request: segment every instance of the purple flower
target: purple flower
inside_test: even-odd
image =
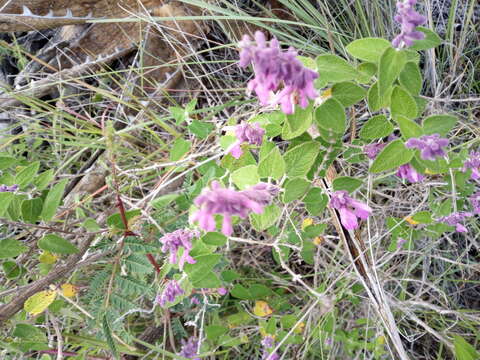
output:
[[[432,135],[424,135],[419,138],[410,138],[405,144],[407,148],[415,148],[421,150],[421,158],[425,160],[430,160],[434,161],[438,157],[444,157],[446,154],[443,148],[448,145],[448,139],[444,138],[440,138],[440,134],[434,134]]]
[[[252,145],[256,145],[258,146],[262,144],[263,137],[265,130],[260,127],[258,123],[254,123],[250,124],[245,122],[243,122],[235,127],[235,135],[237,140],[232,146],[228,152],[236,159],[240,158],[243,153],[241,148],[241,144],[246,142]]]
[[[422,181],[424,178],[424,176],[416,171],[416,170],[412,165],[408,164],[404,164],[399,167],[396,174],[399,177],[403,179],[407,179],[409,182],[413,183]]]
[[[426,35],[422,32],[414,30],[418,26],[426,23],[426,18],[414,10],[414,5],[416,4],[416,0],[405,0],[397,2],[397,13],[394,18],[396,22],[401,24],[401,33],[393,39],[392,44],[394,48],[401,48],[404,46],[408,47],[413,45],[413,41],[423,39]]]
[[[263,351],[264,351],[263,355],[262,360],[277,360],[281,357],[275,352],[270,353],[269,349],[273,348],[275,344],[274,339],[274,338],[270,336],[266,336],[262,341],[261,343],[264,348]]]
[[[473,216],[473,214],[469,212],[456,212],[444,217],[439,218],[438,221],[439,221],[451,226],[455,226],[457,232],[468,232],[467,228],[461,223],[467,218]]]
[[[274,185],[262,182],[261,182],[241,192],[245,195],[250,199],[264,206],[268,205],[272,200],[279,192],[279,188]]]
[[[156,303],[157,303],[162,307],[164,307],[167,302],[173,302],[177,296],[184,294],[184,291],[175,280],[171,280],[166,286],[162,294],[156,298]]]
[[[480,192],[478,192],[476,193],[470,197],[470,201],[473,208],[474,214],[480,214]]]
[[[186,341],[182,339],[181,341],[182,345],[182,349],[181,350],[177,355],[194,360],[200,360],[200,358],[194,356],[198,355],[198,351],[199,343],[198,339],[194,337],[191,337]]]
[[[161,250],[164,253],[170,252],[169,260],[171,264],[177,264],[177,252],[180,247],[183,247],[183,252],[178,262],[180,271],[182,270],[185,262],[192,264],[196,262],[189,254],[192,247],[191,240],[195,237],[199,237],[200,233],[195,230],[184,229],[180,229],[173,232],[165,234],[160,240],[163,245]]]
[[[191,304],[194,305],[200,305],[200,300],[195,296],[193,296],[190,300]]]
[[[387,144],[385,143],[373,143],[364,146],[364,152],[369,159],[375,159],[376,157]]]
[[[217,293],[222,296],[226,295],[228,292],[228,290],[226,288],[222,287],[217,289]]]
[[[14,192],[19,189],[17,188],[20,187],[16,184],[10,186],[4,185],[0,185],[0,192]]]
[[[211,189],[205,188],[199,196],[194,200],[194,204],[200,209],[191,217],[191,222],[198,221],[201,228],[207,231],[211,231],[215,230],[215,223],[214,214],[218,214],[223,215],[222,233],[228,236],[232,234],[233,230],[231,217],[235,215],[245,219],[250,212],[259,214],[263,212],[264,204],[258,201],[258,199],[252,199],[248,196],[248,192],[236,191],[231,189],[223,188],[218,181],[213,181],[211,185]]]
[[[253,44],[249,36],[245,34],[239,45],[241,50],[240,57],[239,66],[244,68],[252,63],[255,73],[255,78],[249,82],[247,88],[249,92],[253,90],[257,95],[262,105],[273,105],[280,104],[283,112],[291,115],[294,111],[294,104],[298,102],[302,108],[308,107],[308,99],[314,99],[319,95],[313,86],[314,81],[318,76],[317,72],[307,68],[297,59],[297,52],[291,47],[283,52],[278,41],[275,37],[267,44],[265,36],[262,32],[258,31],[255,34],[256,45]],[[271,97],[272,93],[277,91],[282,84],[283,89],[274,94],[273,98]]]
[[[340,219],[345,228],[349,230],[352,230],[358,227],[357,217],[364,220],[368,218],[372,212],[371,208],[369,206],[354,199],[349,196],[347,191],[340,190],[334,192],[331,197],[330,204],[334,208],[338,210],[340,214]]]
[[[407,241],[407,240],[402,238],[398,238],[397,241],[396,246],[398,251],[399,250],[400,250]]]
[[[465,161],[463,169],[463,172],[465,172],[469,169],[473,170],[472,171],[471,178],[475,180],[479,179],[480,177],[480,152],[477,152],[471,151],[469,155],[469,158]]]

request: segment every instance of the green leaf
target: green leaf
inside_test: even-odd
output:
[[[356,79],[359,75],[358,71],[344,59],[338,56],[331,54],[324,54],[318,56],[316,60],[317,64],[317,68],[319,73],[320,79],[324,82],[330,82],[334,83],[343,81],[352,80]]]
[[[43,172],[34,179],[33,183],[37,189],[37,190],[41,191],[44,190],[53,179],[54,177],[54,172],[53,168]]]
[[[14,261],[4,261],[2,264],[3,271],[7,279],[14,279],[25,273],[25,268],[24,268],[20,266]]]
[[[120,213],[115,213],[107,218],[107,224],[110,228],[114,228],[118,229],[125,230],[125,226],[124,226]],[[135,217],[142,215],[141,214],[141,210],[139,209],[135,209],[133,210],[129,210],[125,212],[125,215],[127,222]]]
[[[220,280],[216,274],[212,271],[210,271],[201,279],[192,283],[193,288],[218,288],[222,286],[222,284]]]
[[[383,108],[388,106],[392,89],[392,88],[389,89],[387,93],[384,97],[380,97],[379,95],[378,86],[378,82],[375,82],[370,88],[367,93],[367,101],[369,109],[371,112],[375,112]]]
[[[389,135],[393,132],[394,128],[390,121],[389,121],[385,115],[376,115],[368,120],[362,127],[360,131],[359,136],[363,139],[371,140],[385,137]]]
[[[286,166],[286,173],[288,177],[301,177],[306,175],[314,163],[317,155],[320,149],[320,144],[314,141],[310,141],[297,146],[289,150],[284,154],[284,158]]]
[[[456,360],[476,360],[480,359],[480,353],[470,344],[463,338],[457,335],[454,335],[454,344],[455,354]]]
[[[4,239],[0,240],[0,259],[11,258],[13,258],[27,251],[29,248],[21,243],[20,241],[13,239],[12,239],[6,238],[8,239]]]
[[[208,340],[215,342],[223,335],[229,332],[229,328],[219,325],[210,325],[205,327],[205,330],[207,337]]]
[[[53,186],[48,193],[44,202],[43,207],[41,214],[41,218],[45,221],[50,221],[54,216],[60,203],[61,203],[66,185],[68,183],[68,179],[63,179]]]
[[[262,231],[268,228],[273,225],[274,225],[281,213],[281,209],[275,204],[272,204],[265,207],[262,214],[255,214],[253,213],[249,215],[250,222],[253,228],[258,231]]]
[[[21,209],[22,217],[25,222],[33,224],[38,220],[42,211],[43,201],[41,198],[35,198],[31,199],[27,199],[23,201],[22,200]]]
[[[423,83],[422,76],[419,67],[416,63],[412,62],[406,62],[405,66],[400,74],[399,79],[400,84],[408,91],[413,95],[419,95],[422,89]]]
[[[107,316],[107,312],[103,315],[102,322],[102,327],[105,338],[109,348],[112,354],[114,359],[117,360],[119,359],[119,356],[117,348],[113,338],[112,335],[109,323]]]
[[[333,180],[332,184],[334,191],[342,190],[346,190],[350,193],[354,191],[360,187],[363,183],[363,181],[358,179],[347,176],[340,176],[342,177],[338,177]]]
[[[173,144],[173,145],[170,151],[170,161],[176,161],[181,159],[185,154],[189,152],[191,146],[191,142],[183,139],[184,138],[178,138]]]
[[[284,195],[283,198],[283,202],[286,203],[299,199],[307,192],[310,186],[310,182],[303,178],[294,178],[286,182]]]
[[[152,207],[158,210],[162,210],[163,209],[180,196],[179,194],[168,194],[161,196],[151,201],[151,203]]]
[[[314,216],[318,216],[321,212],[325,210],[328,202],[328,195],[324,194],[321,188],[315,187],[310,189],[306,196],[304,197],[303,201],[307,210],[310,215]]]
[[[23,169],[16,175],[15,179],[15,183],[18,184],[21,189],[23,189],[28,185],[32,183],[38,171],[40,166],[40,162],[38,161],[31,164]]]
[[[198,120],[193,120],[189,126],[188,127],[191,133],[192,133],[201,139],[206,139],[214,129],[214,125],[209,123],[202,122]]]
[[[333,85],[332,90],[332,97],[341,103],[345,107],[353,105],[357,103],[361,100],[365,98],[366,94],[366,90],[362,87],[352,82],[340,82]]]
[[[29,324],[25,324],[21,323],[16,325],[12,335],[15,337],[24,338],[22,339],[27,339],[32,342],[42,342],[47,341],[47,337],[44,331],[37,327]]]
[[[285,171],[285,162],[281,154],[279,149],[275,146],[260,162],[258,166],[258,173],[261,178],[271,177],[276,180],[278,180],[284,175]]]
[[[252,299],[252,295],[251,295],[249,290],[242,285],[240,284],[236,284],[230,291],[230,295],[234,296],[233,297],[245,300],[250,300]]]
[[[37,244],[40,249],[54,253],[61,254],[73,254],[79,252],[78,248],[65,239],[55,234],[46,234],[43,238],[39,240]]]
[[[346,126],[346,117],[344,108],[341,103],[331,97],[330,99],[328,99],[316,109],[315,114],[315,120],[320,133],[325,140],[328,140],[336,137],[340,137],[344,134]]]
[[[304,109],[300,108],[302,107],[296,106],[294,114],[286,115],[286,120],[284,123],[282,133],[282,138],[285,140],[289,140],[301,135],[311,126],[313,120],[312,107],[311,105]]]
[[[0,156],[0,171],[8,168],[17,163],[17,161],[14,157],[6,156]]]
[[[432,223],[433,219],[432,220],[432,215],[430,212],[426,211],[422,211],[413,215],[412,218],[415,221],[424,224],[428,224]]]
[[[417,111],[418,111],[416,103],[413,97],[405,90],[399,86],[395,86],[392,92],[391,97],[391,112],[393,117],[400,115],[402,115],[408,118],[413,119],[417,117]]]
[[[401,165],[408,163],[412,158],[414,154],[412,150],[406,148],[402,141],[398,139],[389,143],[380,153],[376,158],[373,163],[370,169],[370,172],[377,173],[399,167]]]
[[[422,136],[423,134],[422,128],[415,122],[402,115],[397,115],[395,118],[396,123],[398,124],[403,137],[407,139],[414,137],[416,138]]]
[[[209,276],[210,273],[218,262],[221,260],[222,255],[216,254],[210,254],[206,255],[202,255],[194,257],[196,264],[188,264],[190,263],[185,264],[184,270],[192,284],[200,281]]]
[[[227,237],[224,235],[220,233],[216,232],[207,232],[202,238],[202,240],[205,244],[210,245],[217,246],[221,246],[225,245],[227,241]]]
[[[458,119],[456,116],[450,115],[432,115],[423,120],[423,132],[428,135],[436,133],[440,134],[442,136],[446,136],[450,130],[454,127]]]
[[[369,83],[374,75],[376,74],[377,70],[377,65],[373,63],[367,62],[359,64],[357,68],[361,75],[358,80],[360,83],[365,84]]]
[[[10,220],[17,221],[20,219],[21,215],[21,205],[22,201],[28,198],[27,195],[23,194],[14,194],[13,200],[11,201],[9,206],[7,210],[6,217],[8,217]]]
[[[258,184],[260,180],[258,173],[258,168],[254,165],[249,165],[239,169],[235,171],[231,174],[231,178],[233,182],[239,189],[243,190],[251,186]]]
[[[436,33],[429,29],[424,27],[417,27],[416,29],[422,32],[426,35],[424,39],[422,40],[416,40],[410,48],[412,50],[417,50],[417,51],[429,49],[434,48],[438,46],[442,43],[442,40]]]
[[[9,192],[0,192],[0,217],[2,217],[6,212],[11,202],[14,198],[15,195],[13,193]]]
[[[406,63],[406,55],[403,51],[399,51],[390,47],[385,50],[380,59],[379,68],[379,73],[378,88],[380,97],[384,97],[388,90],[392,85],[396,79],[397,79]]]
[[[347,52],[354,57],[368,62],[377,63],[380,59],[385,50],[391,46],[390,42],[382,38],[365,38],[356,40],[346,46]]]

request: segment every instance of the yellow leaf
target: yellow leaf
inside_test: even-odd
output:
[[[46,310],[49,305],[55,300],[56,296],[56,290],[48,290],[46,291],[42,291],[35,294],[28,298],[24,304],[24,310],[34,316],[39,314]]]
[[[70,298],[75,296],[77,292],[77,288],[74,285],[67,283],[61,285],[61,288],[63,296]]]
[[[302,333],[305,327],[305,323],[303,322],[300,323],[295,327],[293,331],[298,334]]]
[[[329,88],[327,89],[321,93],[321,97],[324,99],[328,98],[332,96],[332,88]]]
[[[274,335],[267,333],[265,329],[262,326],[260,329],[260,334],[262,337],[266,337],[268,336],[273,338],[274,340],[276,336],[277,335]]]
[[[274,312],[272,310],[269,306],[267,302],[263,301],[256,301],[255,304],[255,308],[254,306],[253,312],[256,316],[263,317],[270,315]]]
[[[306,218],[305,220],[304,218],[301,229],[303,230],[307,227],[313,224],[313,219],[311,218]]]
[[[319,245],[324,242],[324,238],[320,236],[316,237],[315,237],[313,241],[314,244],[318,246]]]
[[[39,258],[39,262],[45,264],[53,264],[58,260],[58,256],[55,255],[47,251],[43,251],[40,255]]]
[[[404,218],[406,222],[407,220],[407,222],[412,225],[416,225],[420,223],[412,219],[412,217],[408,216]]]
[[[424,174],[432,175],[437,174],[431,170],[427,168],[424,172],[426,173]]]
[[[379,336],[376,340],[377,344],[383,345],[385,342],[385,337],[383,335]]]

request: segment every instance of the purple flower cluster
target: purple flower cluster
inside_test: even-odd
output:
[[[415,168],[412,165],[408,164],[404,164],[399,167],[396,174],[399,177],[403,179],[407,179],[409,182],[413,183],[423,181],[425,177],[421,174],[417,172]]]
[[[397,2],[397,13],[394,18],[397,23],[401,24],[401,33],[394,38],[392,42],[393,47],[397,48],[401,48],[404,46],[408,47],[413,45],[413,41],[423,39],[426,35],[422,32],[414,30],[418,26],[426,23],[426,18],[414,10],[414,5],[416,4],[416,0],[405,0]]]
[[[183,252],[178,262],[180,270],[182,270],[185,262],[190,264],[194,264],[195,260],[191,257],[189,253],[192,247],[191,240],[195,237],[199,237],[200,233],[195,230],[184,229],[180,229],[173,232],[165,234],[160,240],[163,245],[161,250],[164,253],[170,252],[169,260],[171,264],[177,264],[177,252],[180,247],[183,247]]]
[[[270,352],[269,348],[270,349],[273,348],[275,344],[274,339],[274,338],[270,336],[266,336],[262,341],[261,343],[264,348],[264,352],[263,355],[262,360],[277,360],[281,357],[275,352]]]
[[[480,215],[480,192],[478,192],[476,193],[470,197],[470,202],[473,208],[474,214],[476,214]]]
[[[469,158],[465,161],[463,169],[464,172],[471,168],[472,171],[471,178],[475,180],[480,179],[480,152],[476,152],[472,151],[469,155]]]
[[[186,341],[182,339],[181,341],[182,345],[182,349],[181,350],[177,355],[194,360],[200,360],[200,358],[196,357],[198,355],[198,351],[199,343],[198,339],[194,337],[191,337]]]
[[[421,150],[421,158],[425,160],[430,160],[434,161],[438,157],[443,157],[446,155],[445,151],[443,147],[447,146],[449,142],[447,138],[441,138],[439,134],[435,134],[431,135],[424,135],[419,138],[410,138],[405,144],[407,148],[413,148]]]
[[[15,184],[10,186],[4,185],[0,185],[0,192],[15,192],[19,188],[17,184]]]
[[[373,143],[364,146],[364,152],[367,157],[372,160],[376,158],[376,157],[383,149],[387,144],[385,143]]]
[[[317,72],[307,68],[297,59],[297,52],[291,47],[283,52],[278,41],[275,37],[267,44],[265,36],[262,32],[258,31],[255,34],[256,45],[253,44],[249,36],[245,34],[239,45],[241,50],[240,57],[239,66],[245,68],[252,63],[255,73],[255,78],[250,81],[247,87],[248,91],[255,91],[262,105],[273,105],[280,104],[283,112],[291,115],[294,111],[294,106],[297,100],[302,108],[308,107],[308,99],[314,99],[319,95],[314,87],[314,81],[318,76]],[[276,92],[283,83],[284,88],[277,93],[271,98],[272,92]]]
[[[235,127],[235,135],[237,140],[232,146],[229,151],[232,156],[237,159],[241,157],[243,153],[241,148],[241,144],[246,142],[252,145],[256,145],[258,146],[262,144],[263,137],[265,130],[260,127],[258,123],[251,124],[243,122]]]
[[[439,218],[438,221],[439,221],[446,224],[451,226],[455,226],[457,232],[466,232],[468,231],[466,227],[462,224],[465,220],[465,219],[470,217],[474,215],[470,212],[456,212],[444,217]]]
[[[194,204],[200,209],[193,215],[190,220],[192,222],[198,221],[201,228],[207,231],[215,231],[215,223],[214,214],[223,215],[222,233],[228,236],[232,234],[233,230],[232,225],[232,216],[238,216],[245,219],[250,212],[259,214],[263,212],[264,206],[270,202],[277,190],[275,186],[267,184],[260,183],[244,191],[236,191],[232,189],[223,188],[218,181],[213,181],[210,188],[205,188],[199,196],[194,200]]]
[[[371,208],[369,206],[354,199],[349,196],[347,191],[341,190],[334,192],[331,197],[330,204],[331,206],[339,211],[340,215],[340,219],[343,225],[346,229],[351,230],[356,229],[358,226],[357,217],[364,220],[368,218],[372,212]]]
[[[177,296],[185,294],[184,293],[184,291],[175,280],[171,280],[166,286],[162,294],[158,296],[157,295],[156,301],[161,307],[165,306],[167,302],[173,302]]]

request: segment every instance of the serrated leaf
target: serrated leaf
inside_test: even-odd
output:
[[[413,97],[405,90],[399,86],[394,86],[391,96],[391,103],[390,107],[391,109],[391,113],[393,117],[400,115],[404,116],[411,119],[416,119],[418,110],[416,103]]]
[[[283,202],[286,203],[299,199],[307,192],[310,186],[310,182],[303,178],[294,178],[285,183],[285,190],[283,198]]]
[[[50,221],[54,216],[62,200],[64,191],[66,186],[68,182],[68,179],[63,179],[51,188],[47,195],[44,202],[43,207],[41,214],[41,218],[45,221]]]
[[[176,161],[181,159],[185,154],[189,152],[192,143],[180,137],[174,142],[170,151],[170,161]]]
[[[442,136],[446,136],[450,130],[454,127],[458,119],[456,116],[443,114],[445,115],[434,115],[430,116],[423,120],[423,130],[424,134],[428,135],[437,133]]]
[[[218,254],[210,254],[206,255],[195,256],[194,258],[196,262],[195,264],[188,264],[190,263],[185,264],[184,270],[192,284],[200,281],[209,275],[211,271],[220,260],[222,256]]]
[[[27,199],[22,201],[21,208],[22,217],[24,221],[28,223],[33,224],[38,220],[42,211],[43,201],[41,198],[35,198],[31,199]]]
[[[406,63],[406,55],[403,51],[399,51],[390,47],[385,50],[380,59],[378,79],[378,89],[380,97],[384,97],[388,90],[400,74],[402,70]]]
[[[403,137],[407,139],[414,137],[417,138],[423,135],[423,133],[422,129],[418,124],[404,116],[400,115],[399,115],[394,118],[396,122],[399,126],[400,130]]]
[[[345,190],[351,193],[352,192],[359,188],[363,183],[363,181],[358,179],[347,176],[340,176],[342,177],[338,177],[333,180],[332,184],[334,191],[343,190]]]
[[[341,103],[344,107],[348,107],[353,105],[357,103],[361,100],[366,96],[366,90],[362,87],[352,82],[341,82],[333,85],[332,90],[332,97]]]
[[[317,155],[320,149],[320,144],[313,141],[309,141],[295,147],[289,150],[285,153],[283,157],[286,165],[286,172],[287,176],[292,177],[301,177],[306,175],[314,163]]]
[[[295,109],[295,114],[287,115],[282,130],[282,138],[285,140],[289,140],[301,135],[311,126],[313,120],[312,107],[311,105],[304,109],[298,106]]]
[[[189,126],[188,127],[189,130],[200,139],[206,139],[214,129],[214,124],[202,122],[198,120],[193,120]]]
[[[310,189],[306,196],[304,197],[303,201],[305,204],[306,208],[310,215],[315,216],[319,215],[326,207],[328,202],[328,196],[323,193],[322,189],[317,187],[313,187],[315,188]]]
[[[21,242],[15,239],[11,239],[7,238],[8,239],[4,239],[0,240],[0,259],[11,258],[15,257],[27,251],[29,248],[21,243]]]
[[[385,137],[389,135],[393,132],[394,128],[390,121],[389,121],[385,115],[376,115],[369,119],[362,127],[360,131],[359,136],[363,139],[371,140]]]
[[[416,63],[412,62],[407,62],[399,76],[399,81],[402,86],[413,95],[417,95],[421,93],[423,83],[422,76],[419,67]]]
[[[278,181],[285,173],[285,162],[281,154],[279,149],[275,146],[260,162],[258,166],[258,173],[261,178],[265,178],[270,177]]]
[[[373,163],[369,172],[376,173],[396,168],[400,166],[409,162],[412,158],[415,153],[411,150],[406,148],[402,141],[398,139],[389,143],[380,153],[376,158]]]
[[[274,225],[281,213],[281,209],[276,205],[272,204],[265,207],[262,214],[250,214],[249,217],[251,224],[254,229],[258,231],[262,231],[268,228],[273,225]]]
[[[56,291],[50,290],[45,291],[41,291],[33,295],[26,300],[24,304],[24,310],[30,314],[34,316],[39,314],[46,310],[51,303],[55,300],[57,294]]]
[[[429,49],[439,46],[442,42],[442,40],[436,33],[429,29],[424,27],[419,26],[415,29],[422,32],[425,34],[425,38],[422,40],[416,40],[410,48],[412,50],[417,50],[417,51]]]
[[[32,183],[38,171],[40,166],[40,162],[38,161],[31,164],[23,169],[16,175],[15,179],[15,183],[18,184],[19,188],[23,189],[28,185]]]
[[[364,38],[362,39],[356,40],[346,46],[347,52],[354,57],[362,60],[370,62],[375,63],[379,62],[380,58],[384,52],[387,48],[391,47],[391,43],[383,38]]]
[[[58,254],[73,254],[79,252],[78,248],[65,239],[55,234],[46,234],[43,238],[39,240],[37,244],[39,248],[43,250]]]
[[[332,54],[324,54],[318,56],[316,60],[318,72],[321,80],[325,82],[338,82],[356,79],[359,75],[357,70],[344,59]]]
[[[233,182],[239,189],[243,190],[259,183],[260,179],[258,174],[258,170],[257,166],[253,165],[248,165],[232,172],[231,177]]]

